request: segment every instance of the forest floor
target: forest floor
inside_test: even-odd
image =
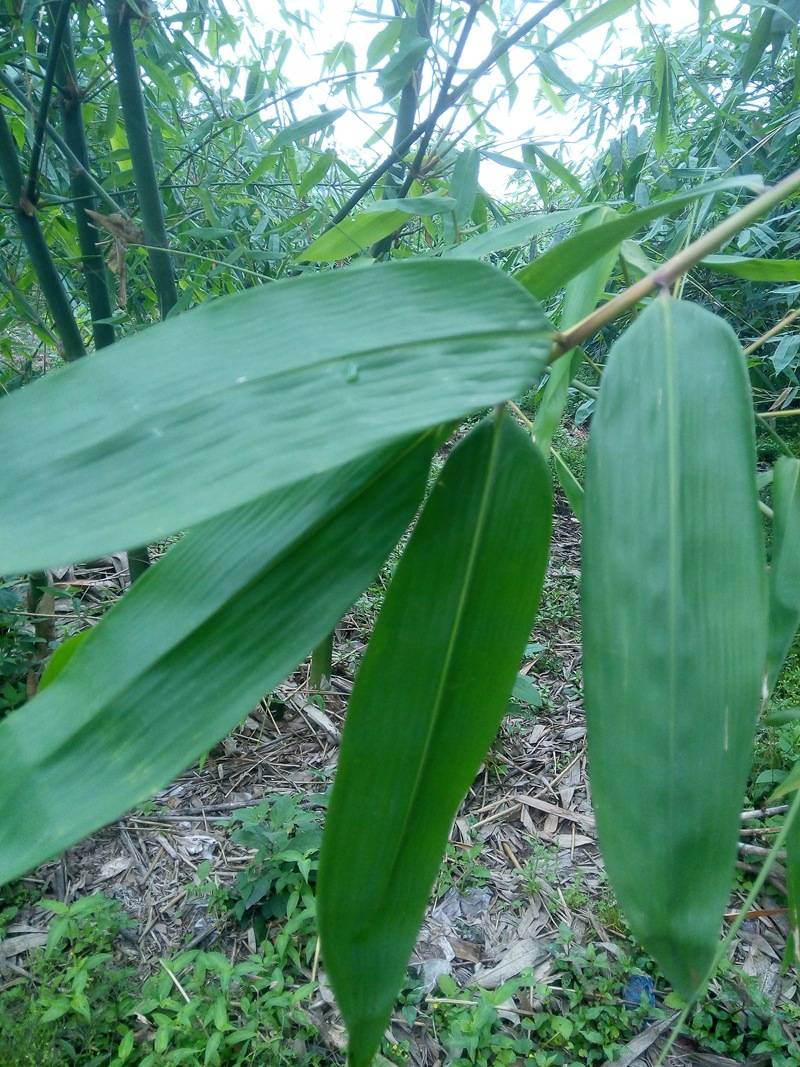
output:
[[[540,706],[514,704],[453,825],[446,858],[410,967],[409,978],[386,1038],[383,1062],[431,1067],[436,1064],[653,1064],[679,1005],[653,964],[634,946],[607,882],[596,840],[587,777],[578,616],[580,527],[559,497],[553,548],[541,612],[525,655],[524,670],[539,689]],[[180,1038],[179,1012],[164,1006],[202,1001],[213,984],[207,976],[221,953],[246,984],[254,954],[273,976],[263,995],[275,1001],[257,1025],[278,1027],[274,1056],[241,1063],[342,1064],[345,1035],[319,956],[313,916],[313,886],[326,791],[334,773],[348,693],[379,602],[380,586],[365,594],[337,629],[332,686],[325,693],[309,693],[305,666],[257,707],[237,730],[148,804],[118,820],[23,881],[12,908],[0,909],[0,1022],[4,991],[37,981],[35,961],[54,916],[40,901],[52,897],[68,906],[97,892],[116,902],[130,921],[114,940],[114,960],[135,971],[134,983],[156,975],[159,992],[135,1012],[137,1047],[155,1048],[153,1064],[205,1061],[169,1054]],[[680,1039],[667,1062],[721,1067],[737,1062],[787,1064],[799,1062],[800,999],[796,977],[779,969],[786,932],[785,902],[774,886],[739,931],[733,960],[691,1021],[691,1035]],[[118,559],[88,574],[69,576],[102,599],[122,581]],[[770,819],[744,823],[744,843],[768,844]],[[243,1033],[241,990],[225,1006],[225,1017]],[[175,1023],[158,1050],[165,1013]],[[744,896],[738,889],[731,900],[731,917]],[[648,803],[645,782],[633,803]],[[40,1064],[73,1063],[52,1057]],[[102,1057],[75,1062],[111,1063]],[[18,1058],[2,1067],[35,1061]]]

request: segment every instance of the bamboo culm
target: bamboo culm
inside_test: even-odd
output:
[[[127,137],[143,227],[147,243],[150,247],[148,254],[152,274],[159,301],[161,317],[165,318],[177,301],[177,289],[166,229],[162,201],[156,174],[131,27],[131,19],[135,14],[125,0],[106,0],[106,11],[122,114]]]
[[[0,107],[0,170],[20,233],[43,296],[53,321],[66,360],[73,361],[85,355],[86,351],[63,280],[55,265],[32,205],[27,205],[23,199],[24,185],[16,145],[2,107]]]
[[[96,230],[85,210],[96,210],[96,203],[91,181],[88,176],[89,160],[81,103],[81,95],[77,81],[69,25],[64,30],[56,71],[60,90],[60,108],[65,142],[80,164],[80,168],[70,168],[70,182],[74,203],[74,210],[87,298],[90,310],[95,348],[99,349],[115,342],[114,326],[108,321],[113,315],[106,269]]]

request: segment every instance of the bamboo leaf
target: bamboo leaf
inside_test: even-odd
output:
[[[606,1],[582,17],[576,20],[551,43],[548,50],[552,51],[564,44],[576,39],[580,36],[613,20],[623,14],[638,3],[638,0],[604,0]]]
[[[772,558],[769,576],[769,630],[767,650],[767,683],[769,691],[773,689],[800,625],[800,461],[780,456],[774,467],[772,488],[773,508],[773,531]]]
[[[800,259],[770,259],[756,258],[734,255],[712,255],[701,260],[701,265],[715,271],[751,280],[769,282],[800,281]]]
[[[368,209],[349,217],[332,229],[322,235],[296,257],[298,261],[321,262],[335,262],[369,249],[372,244],[402,227],[409,217],[430,215],[454,210],[457,201],[448,197],[425,196],[414,198],[379,200]]]
[[[742,83],[746,86],[752,76],[769,44],[771,35],[773,17],[775,13],[774,5],[767,3],[758,19],[751,37],[750,43],[740,66],[739,73]]]
[[[763,191],[763,185],[757,175],[718,179],[623,216],[612,222],[594,228],[590,234],[578,234],[558,244],[515,274],[517,280],[540,299],[547,298],[590,264],[633,235],[647,223],[672,212],[700,198],[724,191],[745,188],[755,192]]]
[[[731,328],[702,308],[661,297],[645,310],[611,350],[590,437],[584,508],[583,610],[585,691],[592,790],[600,842],[612,885],[634,933],[685,1000],[701,988],[713,957],[732,880],[738,829],[764,672],[766,631],[765,560],[756,489],[752,401],[742,353]]]
[[[315,473],[323,472],[407,435],[501,401],[531,386],[548,354],[550,327],[540,307],[511,280],[486,265],[428,260],[382,265],[365,270],[333,271],[262,287],[211,302],[143,332],[2,398],[0,492],[8,518],[0,527],[0,573],[22,573],[158,539]]]
[[[529,705],[536,710],[542,706],[542,698],[540,690],[533,680],[526,675],[519,673],[515,679],[511,693],[511,697],[515,700]]]
[[[317,115],[298,120],[283,127],[272,139],[266,147],[265,152],[272,153],[289,145],[308,138],[326,129],[334,123],[346,111],[345,107],[333,110],[325,111]]]
[[[40,678],[37,691],[40,692],[54,682],[63,671],[74,655],[91,633],[91,627],[78,632],[60,643],[48,660]]]
[[[523,158],[527,160],[527,155],[538,157],[541,161],[562,183],[580,196],[584,195],[582,186],[578,178],[559,160],[534,144],[523,145]]]
[[[495,227],[485,234],[480,234],[446,251],[445,255],[450,258],[479,258],[501,250],[522,245],[537,236],[551,231],[591,211],[596,210],[596,205],[592,204],[577,208],[534,215],[500,226]]]
[[[553,436],[561,422],[568,396],[569,386],[582,359],[582,353],[578,350],[559,359],[551,366],[548,379],[534,421],[534,438],[545,454],[549,451]],[[619,248],[618,244],[591,263],[589,267],[568,282],[559,319],[560,328],[565,329],[583,319],[594,310],[604,291],[615,264]],[[617,213],[611,209],[601,206],[584,217],[579,223],[577,234],[583,234],[592,229],[618,218]]]
[[[410,520],[422,494],[435,439],[431,434],[273,493],[192,530],[146,572],[88,635],[52,684],[19,711],[0,721],[0,883],[16,877],[153,794],[236,725],[263,695],[284,678],[336,622],[374,575]]]
[[[659,44],[656,53],[654,68],[654,78],[656,102],[657,119],[653,142],[656,155],[661,155],[666,149],[668,144],[672,109],[672,88],[671,81],[672,77],[668,55],[663,45]]]
[[[509,697],[540,596],[550,535],[551,494],[545,462],[526,434],[506,418],[482,424],[452,453],[428,501],[390,587],[351,698],[322,848],[318,905],[324,964],[349,1030],[351,1067],[364,1067],[370,1062],[392,1009],[446,843],[450,823],[493,738]]]
[[[771,795],[770,800],[777,800],[800,788],[800,760],[791,769],[784,780],[774,791]]]

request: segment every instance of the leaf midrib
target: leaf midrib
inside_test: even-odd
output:
[[[376,910],[380,911],[383,907],[377,903],[387,897],[387,888],[399,883],[397,870],[405,852],[412,823],[412,816],[416,808],[424,774],[428,764],[428,759],[441,714],[444,695],[457,645],[466,606],[471,590],[480,543],[485,529],[497,466],[500,441],[502,434],[504,416],[500,415],[496,420],[493,432],[493,437],[479,509],[454,619],[444,656],[429,726],[415,780],[409,794],[409,800],[403,825],[396,838],[397,843],[393,860],[386,876],[383,889],[376,903]],[[372,925],[368,921],[366,928]]]

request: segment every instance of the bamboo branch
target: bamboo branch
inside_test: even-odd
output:
[[[711,254],[742,229],[770,210],[800,188],[800,170],[797,170],[758,196],[749,204],[724,220],[639,281],[566,331],[557,334],[548,361],[553,362],[632,308],[644,297],[656,289],[667,290],[677,278],[691,269],[706,256]]]
[[[34,130],[34,136],[28,176],[24,195],[31,206],[36,204],[36,188],[43,140],[54,80],[61,50],[61,43],[68,24],[71,0],[60,0],[59,10],[54,22],[49,48],[44,80],[41,93],[39,109]]]
[[[443,106],[447,97],[470,33],[477,17],[478,11],[486,0],[473,0],[466,15],[459,38],[444,75],[436,103],[433,108],[434,112]],[[415,178],[419,173],[434,130],[434,126],[430,126],[422,136],[414,160],[410,166],[400,194],[401,199],[406,196]]]
[[[165,317],[177,301],[177,291],[171,256],[167,250],[169,243],[165,225],[163,207],[156,174],[141,86],[141,79],[131,31],[131,18],[133,13],[126,0],[106,0],[106,10],[122,113],[127,136],[143,227],[148,245],[157,246],[148,252],[152,275],[159,300],[161,318]]]
[[[394,152],[402,144],[414,126],[419,102],[419,88],[427,50],[410,74],[402,89],[397,114],[392,146]],[[416,12],[416,24],[418,36],[426,38],[430,43],[431,0],[419,0]],[[397,174],[390,168],[383,191],[383,199],[390,199],[396,196],[404,197],[410,184],[408,177],[401,183],[400,179],[401,173]],[[376,259],[389,251],[395,234],[390,234],[375,244],[370,252]]]
[[[6,120],[4,112],[0,106],[0,170],[22,239],[63,349],[64,358],[69,361],[75,360],[85,355],[85,347],[72,311],[70,300],[61,277],[55,265],[32,207],[24,198],[23,177],[17,154],[16,145]]]
[[[110,210],[119,214],[126,215],[125,211],[118,203],[83,166],[58,132],[50,123],[46,122],[45,127],[49,140],[54,144],[69,165],[73,173],[83,173],[97,196],[102,199]],[[35,106],[17,87],[10,77],[0,70],[0,83],[19,104],[32,114],[36,115],[37,111]]]
[[[451,107],[515,44],[551,13],[563,5],[566,0],[550,0],[550,2],[516,31],[493,48],[486,57],[441,103],[440,107],[434,109],[429,117],[415,127],[404,141],[390,152],[388,156],[364,179],[345,204],[337,212],[326,228],[325,232],[338,225],[374,186],[396,161],[411,148],[428,129],[433,130],[440,117]]]
[[[754,341],[744,349],[744,354],[748,355],[755,351],[765,343],[780,332],[794,321],[800,316],[800,308],[796,308],[785,315],[780,321]]]

